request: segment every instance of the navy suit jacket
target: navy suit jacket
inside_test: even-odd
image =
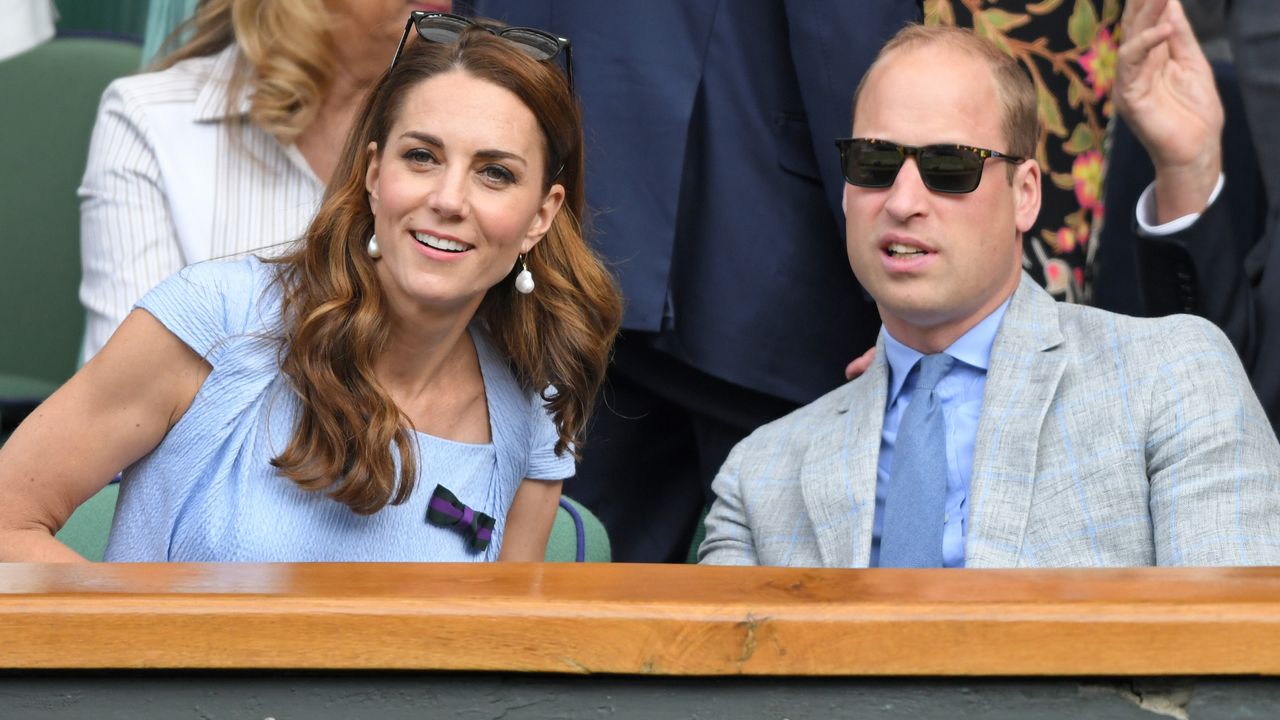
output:
[[[474,12],[515,25],[538,27],[569,38],[573,44],[574,78],[585,116],[590,239],[611,264],[626,297],[625,329],[655,333],[654,346],[692,366],[739,385],[797,402],[810,401],[843,381],[843,365],[873,345],[880,324],[874,305],[854,280],[846,257],[840,199],[843,185],[833,138],[849,135],[853,90],[882,44],[908,21],[921,19],[917,0],[795,0],[648,0],[618,3],[595,0],[473,0]]]

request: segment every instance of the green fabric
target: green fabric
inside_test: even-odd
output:
[[[76,33],[102,33],[138,39],[142,38],[147,19],[149,0],[55,0],[59,15],[56,27],[59,34]]]
[[[565,509],[559,507],[548,543],[545,560],[549,562],[575,562],[577,544],[575,526],[571,516]],[[611,547],[607,532],[600,520],[585,507],[570,498],[563,498],[577,510],[583,521],[585,538],[585,562],[611,562]]]
[[[58,385],[76,370],[85,315],[77,297],[80,277],[78,187],[83,174],[91,132],[101,94],[110,80],[137,70],[141,50],[131,43],[94,39],[56,39],[0,64],[0,128],[0,169],[0,273],[0,374],[28,378]]]
[[[118,493],[119,485],[113,482],[91,498],[77,509],[57,535],[58,539],[86,558],[94,562],[103,560],[109,530],[113,519]]]
[[[155,59],[162,49],[165,42],[177,27],[193,15],[199,0],[151,0],[148,10],[143,41],[142,63],[144,67]],[[169,51],[177,48],[164,48]]]
[[[710,509],[709,505],[704,508],[696,527],[686,560],[690,564],[698,564],[698,550],[706,535],[705,521]]]

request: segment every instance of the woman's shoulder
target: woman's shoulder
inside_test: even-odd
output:
[[[198,288],[202,291],[212,291],[222,296],[235,297],[266,289],[277,278],[276,265],[253,255],[248,255],[241,257],[215,259],[194,263],[185,267],[172,276],[171,280],[180,281]]]
[[[191,347],[203,355],[229,337],[240,335],[257,335],[278,329],[281,305],[279,285],[276,281],[276,266],[252,256],[238,259],[205,261],[188,266],[153,288],[139,301],[138,306],[148,311]]]
[[[162,70],[140,73],[117,79],[109,85],[104,95],[105,100],[115,99],[137,112],[155,106],[182,104],[195,105],[207,91],[211,83],[215,82],[221,87],[225,87],[234,72],[237,48],[233,45],[215,54],[186,59]]]

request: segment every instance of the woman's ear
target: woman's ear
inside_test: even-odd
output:
[[[563,186],[558,184],[553,184],[536,212],[521,248],[521,253],[527,253],[545,236],[550,229],[553,221],[563,204],[565,196],[565,190]]]
[[[377,213],[377,205],[378,199],[377,186],[380,170],[380,156],[376,142],[370,142],[367,148],[367,154],[368,158],[365,182],[370,208],[372,212]]]

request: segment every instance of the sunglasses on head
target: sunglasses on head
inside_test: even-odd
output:
[[[975,191],[981,180],[986,159],[993,158],[1016,164],[1026,159],[987,149],[955,144],[939,144],[917,147],[864,138],[842,138],[835,141],[839,150],[842,173],[847,182],[858,187],[883,188],[892,186],[899,171],[908,157],[915,157],[919,174],[925,186],[932,191],[961,194]]]
[[[409,36],[410,28],[416,28],[419,37],[426,41],[442,44],[452,44],[469,28],[478,27],[509,41],[528,56],[540,61],[552,61],[563,52],[565,57],[565,74],[571,92],[573,87],[572,54],[570,40],[534,28],[522,27],[500,27],[479,23],[465,17],[449,13],[414,11],[407,22],[391,64],[393,69],[402,53]]]

